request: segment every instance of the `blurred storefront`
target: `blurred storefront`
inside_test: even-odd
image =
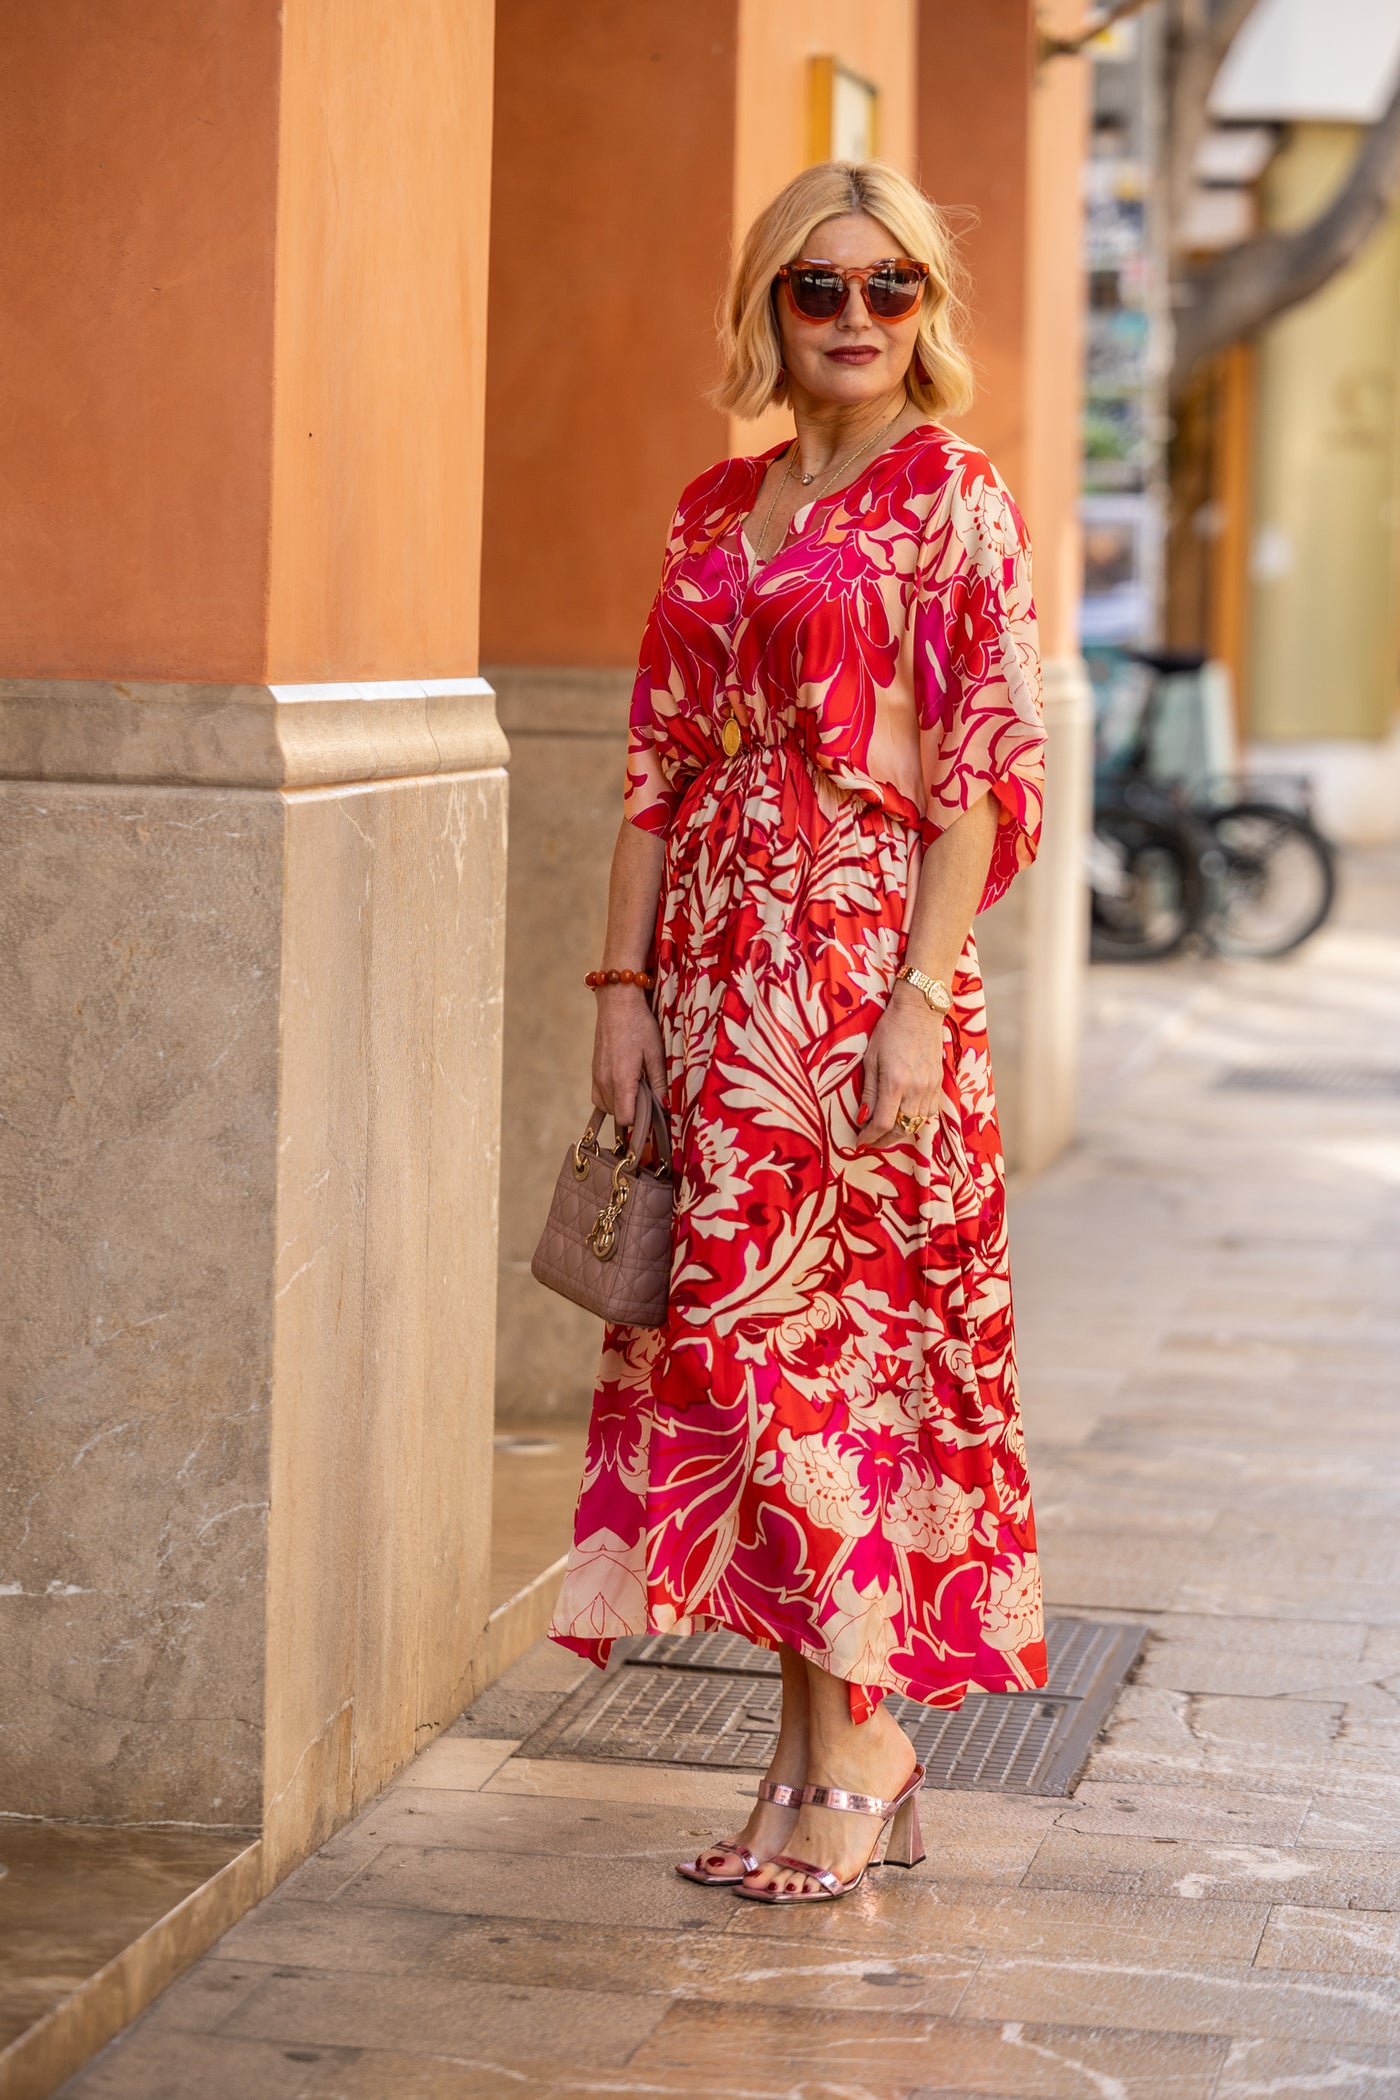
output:
[[[1248,769],[1308,780],[1321,827],[1343,842],[1379,841],[1400,836],[1400,210],[1394,208],[1357,257],[1316,294],[1199,371],[1177,417],[1167,638],[1179,646],[1206,649],[1232,671]],[[1400,17],[1378,0],[1259,0],[1217,82],[1198,171],[1197,246],[1204,253],[1263,230],[1292,228],[1312,219],[1340,188],[1364,130],[1387,102],[1400,60]]]
[[[1155,640],[1160,623],[1166,522],[1165,383],[1169,329],[1160,167],[1162,24],[1155,9],[1106,31],[1089,46],[1092,103],[1090,152],[1084,168],[1084,233],[1087,294],[1082,513],[1086,551],[1081,633],[1086,648]]]

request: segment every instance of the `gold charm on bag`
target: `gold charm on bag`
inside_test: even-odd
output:
[[[611,1198],[596,1217],[586,1237],[588,1244],[600,1260],[609,1260],[615,1251],[617,1222],[629,1199],[631,1186],[627,1171],[637,1164],[631,1152],[614,1167]]]
[[[590,1167],[590,1160],[599,1156],[595,1119],[591,1119],[573,1149],[572,1159],[574,1176],[580,1180],[587,1179]]]

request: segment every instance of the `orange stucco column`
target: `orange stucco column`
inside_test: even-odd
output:
[[[702,397],[713,376],[713,314],[728,262],[734,185],[737,0],[684,8],[669,0],[621,0],[582,9],[575,0],[511,0],[497,18],[483,592],[483,657],[488,664],[610,666],[634,662],[642,619],[654,588],[665,524],[683,481],[725,452],[726,422]]]
[[[155,15],[145,0],[55,0],[39,9],[8,0],[0,11],[0,164],[9,228],[3,325],[7,380],[0,438],[8,495],[1,520],[0,676],[235,681],[444,677],[475,669],[491,133],[492,8],[486,0],[417,0],[410,11],[376,0],[165,1]]]
[[[7,208],[2,455],[7,498],[1,513],[0,676],[247,679],[261,674],[268,581],[280,50],[277,8],[268,0],[168,0],[155,14],[146,0],[51,0],[39,7],[8,0],[0,12],[0,182]]]
[[[1013,492],[1024,490],[1028,433],[1026,366],[1029,282],[1031,109],[1034,87],[1034,7],[1016,0],[989,7],[974,1],[923,0],[918,49],[918,169],[923,188],[950,213],[968,275],[977,396],[959,427],[995,461]]]
[[[1083,12],[1081,0],[1064,0],[1048,11],[1027,0],[922,0],[919,48],[919,163],[924,188],[953,212],[971,282],[972,342],[978,397],[959,427],[991,456],[1026,513],[1037,555],[1037,597],[1044,654],[1053,658],[1076,654],[1080,563],[1077,518],[1083,344],[1080,177],[1087,117],[1087,62],[1061,58],[1036,66],[1036,24],[1065,35],[1074,30]]]

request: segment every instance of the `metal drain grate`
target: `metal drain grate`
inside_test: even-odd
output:
[[[1371,1067],[1302,1059],[1290,1063],[1238,1066],[1227,1069],[1215,1082],[1218,1088],[1227,1090],[1321,1094],[1351,1096],[1400,1095],[1400,1067]]]
[[[526,1755],[601,1761],[656,1762],[762,1770],[775,1748],[780,1698],[777,1657],[730,1633],[709,1633],[686,1639],[660,1635],[643,1641],[597,1688],[586,1686],[522,1752]],[[956,1714],[926,1707],[894,1694],[887,1702],[928,1769],[930,1786],[954,1789],[1060,1795],[1068,1792],[1141,1647],[1146,1628],[1053,1617],[1046,1624],[1050,1679],[1042,1692],[970,1696]]]

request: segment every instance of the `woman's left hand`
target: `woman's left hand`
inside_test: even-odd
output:
[[[938,1115],[943,1081],[944,1018],[935,1014],[920,993],[903,981],[898,981],[872,1034],[864,1060],[860,1144],[877,1148],[896,1142],[907,1142],[912,1134],[896,1125],[897,1114],[935,1119]]]

